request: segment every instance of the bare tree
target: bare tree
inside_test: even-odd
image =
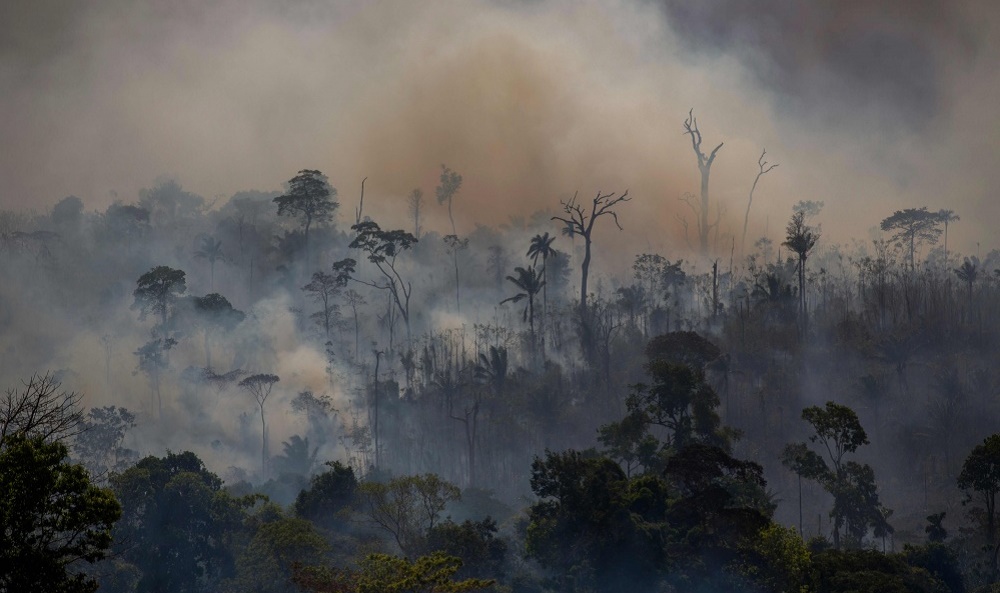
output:
[[[262,479],[265,475],[268,455],[268,442],[266,429],[265,410],[265,403],[271,393],[274,384],[279,381],[279,376],[272,374],[266,374],[262,373],[252,375],[242,380],[238,385],[253,396],[258,404],[261,414],[262,436]]]
[[[456,311],[460,313],[460,278],[458,260],[458,252],[468,249],[469,243],[469,238],[460,239],[457,235],[446,235],[443,239],[448,252],[452,257],[453,261],[455,277]]]
[[[711,228],[719,223],[709,224],[709,181],[711,168],[718,153],[724,143],[720,143],[707,155],[701,150],[702,136],[698,127],[697,119],[693,115],[693,109],[691,109],[688,116],[683,125],[686,134],[691,137],[692,147],[697,159],[701,178],[700,191],[700,207],[694,208],[698,217],[698,224],[699,246],[703,255],[708,253],[708,239]]]
[[[593,200],[588,213],[585,207],[577,203],[577,195],[568,201],[560,201],[566,217],[554,216],[550,219],[564,222],[564,232],[572,236],[580,235],[584,238],[585,246],[584,258],[581,267],[580,309],[582,314],[586,311],[589,269],[591,261],[592,234],[596,220],[602,216],[610,215],[618,228],[622,230],[616,212],[612,209],[615,205],[631,199],[627,190],[618,197],[615,192],[604,194],[599,191]]]
[[[22,381],[22,389],[7,389],[5,394],[0,398],[0,448],[4,447],[8,438],[18,434],[31,438],[38,437],[48,441],[66,440],[80,433],[83,416],[79,408],[83,396],[75,392],[68,392],[61,389],[61,383],[52,375],[47,373],[43,375],[33,375],[28,381]]]
[[[766,153],[766,149],[763,149],[760,157],[758,161],[759,171],[755,178],[749,193],[749,198],[743,228],[741,243],[741,256],[744,249],[748,223],[749,214],[751,209],[754,193],[759,181],[762,176],[779,166],[777,163],[771,164],[764,160]]]

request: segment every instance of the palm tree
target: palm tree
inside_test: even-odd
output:
[[[507,276],[507,279],[515,285],[521,292],[500,302],[501,305],[508,302],[512,302],[516,303],[527,298],[528,303],[522,315],[522,319],[528,321],[530,330],[531,342],[534,345],[534,326],[533,322],[534,314],[534,298],[542,289],[545,284],[541,279],[535,268],[532,266],[526,269],[521,267],[515,267],[515,272],[516,276]]]
[[[201,259],[205,259],[210,263],[211,285],[211,292],[214,292],[214,268],[216,261],[223,260],[225,256],[221,248],[221,240],[216,240],[214,237],[206,235],[201,238],[199,248],[195,253],[195,257]]]
[[[970,258],[965,258],[963,264],[958,268],[954,270],[957,277],[962,281],[966,283],[968,290],[968,294],[970,317],[972,312],[973,292],[973,285],[979,276],[979,260],[975,255]]]
[[[799,305],[799,312],[804,324],[806,311],[805,298],[805,263],[809,253],[818,241],[820,235],[811,227],[805,224],[805,211],[798,211],[793,215],[786,228],[786,240],[781,244],[798,255]]]
[[[555,236],[550,236],[547,231],[542,235],[535,235],[531,240],[529,248],[526,255],[532,260],[532,265],[537,267],[537,259],[541,256],[543,267],[542,265],[541,280],[546,280],[547,258],[559,256],[559,252],[552,248],[552,245],[555,240]],[[543,286],[543,321],[547,314],[547,289]]]

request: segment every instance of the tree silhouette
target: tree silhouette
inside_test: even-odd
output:
[[[249,376],[240,381],[239,386],[252,395],[258,404],[261,416],[262,434],[262,478],[266,475],[266,471],[268,455],[268,444],[265,415],[265,403],[271,393],[274,384],[280,380],[278,376],[273,374],[264,374],[263,373]]]
[[[741,241],[741,255],[743,252],[745,242],[749,216],[752,204],[754,192],[758,184],[761,177],[780,165],[776,164],[770,164],[764,160],[766,153],[766,149],[763,149],[758,161],[759,170],[756,176],[749,193],[748,205],[745,216]]]
[[[137,281],[137,287],[133,293],[134,301],[132,308],[140,311],[140,320],[144,320],[148,314],[159,315],[161,331],[165,331],[171,307],[179,295],[183,294],[186,290],[185,272],[165,266],[157,266],[141,276]]]
[[[319,170],[302,170],[290,180],[288,193],[272,199],[278,206],[277,215],[282,216],[287,216],[300,219],[303,226],[305,243],[308,250],[310,226],[314,223],[320,223],[332,220],[335,211],[339,204],[335,199],[337,195],[337,190],[329,185],[327,178]]]
[[[806,318],[805,283],[805,263],[809,253],[815,245],[819,238],[819,233],[805,223],[805,211],[799,211],[794,213],[786,228],[786,239],[782,244],[798,255],[798,264],[797,268],[799,289],[799,314],[804,326]]]
[[[409,304],[412,293],[412,283],[404,280],[397,266],[397,257],[402,253],[412,248],[418,241],[414,235],[402,230],[383,231],[375,221],[365,221],[350,227],[358,234],[349,246],[353,249],[359,249],[367,254],[368,261],[374,264],[382,277],[382,282],[361,280],[355,276],[356,261],[349,258],[333,263],[334,272],[348,278],[377,289],[388,291],[406,326],[408,342],[412,341]]]
[[[516,276],[507,276],[507,279],[517,287],[521,292],[505,299],[500,302],[501,305],[510,302],[517,303],[526,299],[527,303],[522,315],[523,321],[528,321],[530,330],[531,342],[534,345],[534,301],[535,297],[542,289],[545,283],[540,278],[534,267],[532,266],[527,268],[519,267],[514,268]]]
[[[542,258],[541,278],[543,281],[543,341],[544,344],[544,320],[548,313],[547,304],[547,286],[546,279],[548,258],[553,257],[557,257],[560,253],[551,247],[555,239],[554,235],[550,237],[548,231],[543,234],[536,234],[531,240],[526,256],[531,259],[533,267],[537,267],[537,262],[538,258]]]
[[[709,180],[711,168],[718,153],[724,143],[720,143],[707,155],[701,150],[702,136],[698,127],[697,119],[693,117],[693,109],[691,109],[687,118],[683,124],[684,134],[690,136],[693,150],[697,158],[701,181],[700,188],[700,208],[695,208],[698,219],[699,246],[702,254],[708,254],[708,239],[711,228],[718,223],[710,224],[708,219],[709,213]]]
[[[202,297],[195,297],[194,302],[194,312],[197,316],[197,324],[201,326],[204,333],[204,345],[206,353],[206,368],[211,370],[212,366],[211,353],[211,340],[213,336],[222,331],[230,331],[245,319],[245,313],[234,308],[230,302],[223,296],[217,293],[213,293]]]
[[[917,247],[923,243],[935,244],[942,231],[939,225],[943,223],[947,211],[935,212],[929,212],[925,206],[918,209],[911,208],[896,212],[892,215],[882,220],[880,226],[883,231],[892,232],[892,241],[896,244],[907,249],[911,272],[915,270],[915,252]]]
[[[971,259],[966,257],[962,265],[953,271],[959,279],[967,285],[970,314],[973,300],[973,286],[979,276],[980,261],[973,255]]]
[[[834,547],[841,548],[841,529],[846,529],[853,545],[860,546],[861,541],[871,527],[877,537],[892,534],[892,527],[885,521],[891,512],[880,503],[871,466],[846,460],[846,455],[856,452],[859,447],[869,443],[868,437],[852,408],[828,401],[824,407],[813,406],[803,409],[802,418],[813,427],[814,433],[808,440],[819,445],[826,457],[811,450],[803,443],[790,444],[783,450],[782,463],[801,476],[819,482],[835,499],[830,515],[833,520]]]
[[[453,199],[459,190],[463,181],[463,177],[446,166],[447,165],[441,164],[442,171],[440,177],[440,184],[436,189],[436,195],[439,205],[447,202],[449,219],[450,219],[452,230],[452,235],[457,235],[452,209]]]
[[[339,315],[339,307],[334,299],[345,285],[346,279],[336,274],[330,274],[320,271],[314,273],[311,281],[301,288],[322,308],[310,316],[319,325],[323,328],[326,339],[330,339],[330,330]]]
[[[452,257],[454,266],[455,278],[456,310],[460,312],[460,280],[458,260],[458,252],[468,249],[469,243],[469,238],[461,239],[456,235],[446,235],[443,239],[448,252]]]
[[[201,238],[199,243],[199,247],[195,252],[195,257],[207,260],[210,265],[210,289],[214,293],[214,273],[215,263],[220,260],[224,260],[225,256],[221,248],[222,240],[217,240],[211,236],[206,235]]]
[[[631,200],[627,190],[618,197],[615,192],[604,194],[599,191],[593,200],[588,213],[585,207],[577,203],[577,195],[568,201],[561,201],[565,217],[555,216],[551,219],[560,221],[565,224],[564,231],[572,236],[581,235],[585,242],[585,252],[581,267],[580,312],[585,315],[587,304],[587,295],[589,270],[591,262],[592,234],[596,221],[601,217],[607,215],[612,217],[617,227],[622,230],[616,213],[613,209],[617,204]]]
[[[421,217],[421,213],[423,202],[423,190],[419,188],[414,188],[408,197],[408,204],[414,223],[414,230],[413,234],[418,240],[420,237],[422,228],[420,223]]]

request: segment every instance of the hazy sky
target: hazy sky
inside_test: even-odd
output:
[[[677,197],[699,187],[695,160],[680,123],[694,107],[708,148],[725,141],[713,171],[712,194],[726,205],[721,230],[739,237],[748,192],[762,147],[780,167],[764,178],[756,193],[750,235],[778,237],[796,200],[824,200],[823,233],[831,242],[860,237],[895,209],[909,207],[953,208],[963,219],[952,228],[959,251],[998,246],[993,229],[1000,216],[996,156],[1000,121],[1000,53],[994,42],[998,13],[987,1],[911,0],[613,1],[413,0],[265,2],[8,0],[0,4],[0,208],[47,208],[69,193],[82,197],[89,208],[103,208],[115,198],[130,201],[162,175],[175,178],[192,192],[224,199],[240,189],[276,189],[303,167],[327,172],[349,213],[366,175],[370,213],[396,225],[405,224],[404,196],[416,186],[432,197],[441,162],[449,164],[467,179],[455,207],[460,234],[478,222],[492,224],[542,208],[556,208],[560,198],[628,189],[636,199],[621,210],[626,240],[638,248],[673,249],[685,244],[677,215],[692,217]]]

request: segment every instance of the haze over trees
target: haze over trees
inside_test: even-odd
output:
[[[169,181],[99,212],[69,197],[45,214],[0,213],[10,228],[0,248],[0,270],[21,282],[0,289],[0,306],[34,303],[49,316],[39,329],[0,308],[1,327],[26,336],[6,352],[12,364],[60,369],[13,385],[0,409],[0,474],[11,504],[0,511],[13,524],[5,564],[43,557],[48,574],[86,590],[125,591],[675,591],[986,591],[998,580],[993,438],[1000,407],[994,351],[1000,336],[1000,252],[967,255],[934,247],[955,212],[916,208],[889,215],[875,240],[837,246],[822,233],[822,202],[801,200],[782,224],[738,259],[734,231],[701,216],[724,203],[700,202],[699,245],[708,257],[648,249],[622,260],[609,236],[628,229],[626,216],[653,196],[598,192],[589,200],[551,198],[536,215],[493,227],[450,208],[460,189],[471,206],[474,183],[443,166],[436,194],[449,219],[422,210],[422,192],[389,197],[411,209],[396,217],[359,202],[351,226],[339,224],[335,191],[322,171],[302,170],[282,192],[246,191],[215,205]],[[721,144],[705,156],[692,113],[688,125],[707,197],[708,173]],[[709,230],[731,243],[727,260],[705,236]],[[87,398],[57,387],[87,385]],[[43,578],[19,571],[17,584]]]

